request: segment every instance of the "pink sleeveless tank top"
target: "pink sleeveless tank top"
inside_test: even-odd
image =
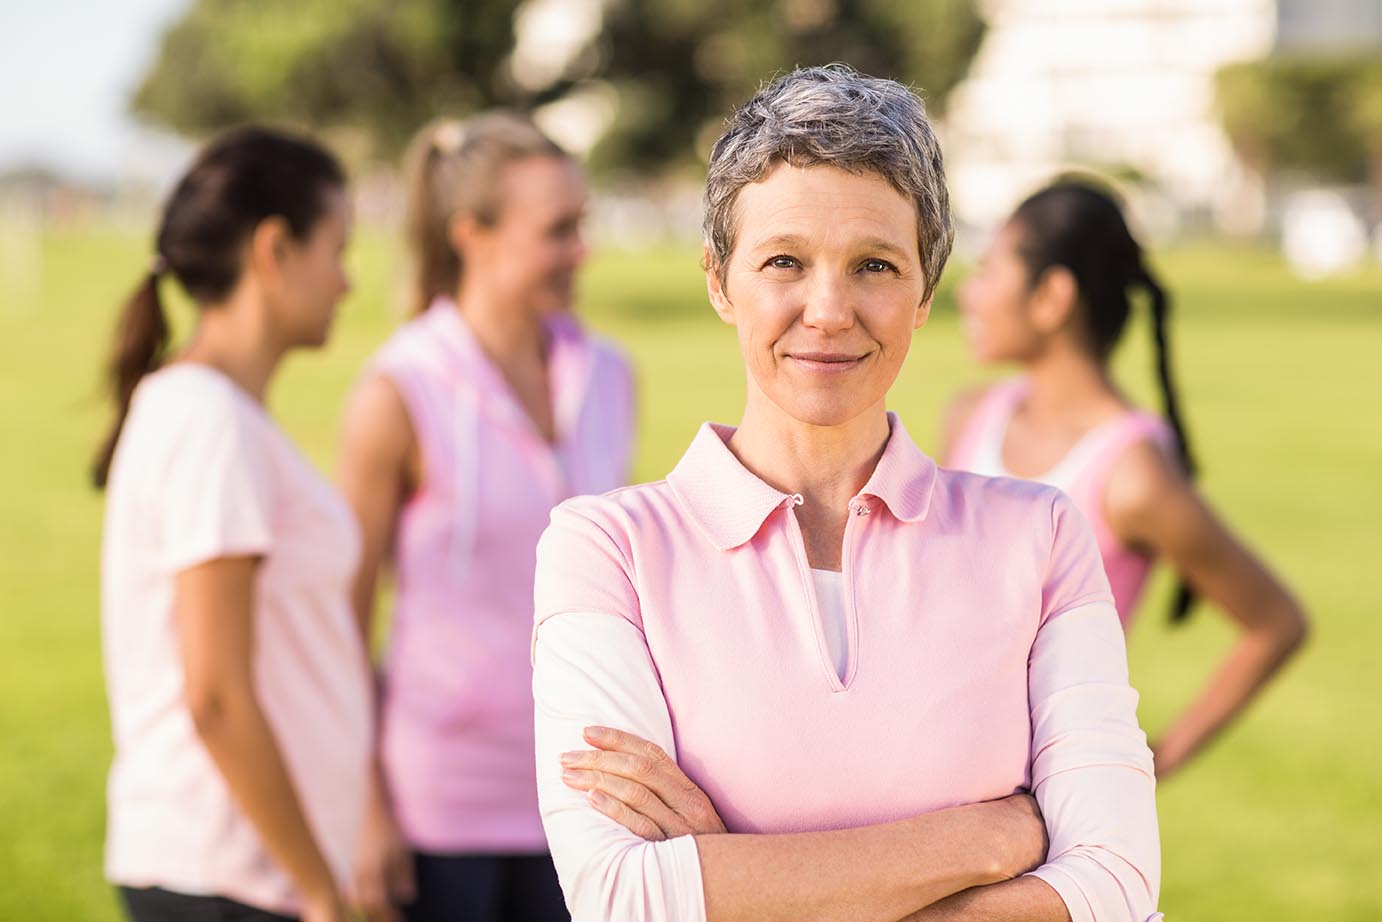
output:
[[[585,334],[573,319],[564,315],[550,320],[549,371],[558,439],[554,446],[543,439],[497,369],[480,348],[453,302],[444,298],[398,330],[373,358],[369,373],[386,375],[402,396],[419,445],[424,483],[400,512],[393,554],[398,586],[385,669],[381,719],[381,759],[397,815],[409,844],[423,851],[451,853],[540,852],[547,850],[536,799],[529,641],[532,622],[535,548],[553,507],[571,496],[605,492],[627,483],[634,435],[632,374],[626,361],[614,348]]]
[[[1169,425],[1158,415],[1139,410],[1130,410],[1123,415],[1086,433],[1059,462],[1046,472],[1031,479],[1057,487],[1070,496],[1094,530],[1120,618],[1126,628],[1144,588],[1153,560],[1146,554],[1123,544],[1109,527],[1103,501],[1110,472],[1118,460],[1135,445],[1148,439],[1174,457],[1175,436]],[[1003,466],[1002,451],[1011,417],[1028,390],[1026,378],[1018,377],[995,385],[983,395],[946,461],[949,467],[990,476],[1014,476]]]

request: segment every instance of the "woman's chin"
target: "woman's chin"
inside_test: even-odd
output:
[[[780,402],[779,407],[786,415],[804,426],[826,428],[843,426],[854,421],[874,406],[881,408],[882,403],[840,399],[832,399],[827,396],[819,396],[793,395],[794,399]]]

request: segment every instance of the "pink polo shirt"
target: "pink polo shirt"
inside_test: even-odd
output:
[[[796,498],[773,489],[743,467],[725,445],[733,430],[706,425],[667,480],[562,504],[539,545],[534,652],[540,795],[552,852],[575,918],[700,920],[705,912],[693,839],[646,844],[600,815],[560,782],[559,752],[581,747],[580,727],[591,722],[619,726],[662,744],[711,799],[731,832],[780,833],[861,826],[1034,789],[1051,832],[1050,861],[1036,872],[1062,896],[1075,920],[1153,919],[1160,875],[1150,753],[1135,718],[1136,694],[1128,685],[1122,636],[1089,527],[1063,494],[1042,485],[938,470],[891,416],[891,436],[871,479],[851,502],[842,555],[846,625],[843,680],[832,661],[795,511]]]
[[[441,298],[428,311],[401,327],[372,360],[370,372],[386,376],[400,392],[420,447],[424,483],[402,509],[397,526],[394,562],[399,582],[386,664],[381,719],[381,758],[398,819],[412,847],[438,853],[546,852],[546,843],[538,813],[533,763],[533,717],[529,652],[535,549],[553,506],[577,494],[603,492],[626,483],[632,450],[634,399],[630,367],[613,346],[588,335],[568,314],[550,318],[548,364],[558,439],[554,446],[543,439],[497,369],[477,343],[453,301]]]
[[[237,804],[197,733],[184,698],[184,676],[175,620],[175,578],[180,571],[219,557],[261,556],[255,587],[253,671],[256,695],[272,729],[315,839],[342,887],[347,885],[366,792],[371,736],[367,662],[349,599],[360,544],[354,517],[342,497],[311,467],[263,409],[226,376],[204,365],[178,362],[145,378],[138,387],[116,451],[106,492],[101,578],[103,648],[115,751],[108,784],[107,877],[118,884],[224,896],[272,911],[293,915],[299,904],[294,887]]]

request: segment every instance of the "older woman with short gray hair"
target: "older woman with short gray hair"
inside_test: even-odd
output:
[[[1159,857],[1151,760],[1136,719],[1120,628],[1092,534],[1064,494],[1042,485],[939,470],[884,405],[916,330],[924,324],[953,238],[940,152],[919,98],[900,85],[835,66],[800,70],[777,79],[742,107],[713,150],[706,196],[706,278],[711,307],[736,330],[746,367],[747,399],[739,427],[705,424],[667,479],[558,506],[538,550],[534,655],[539,799],[552,853],[575,920],[942,920],[1146,920],[1158,918]]]

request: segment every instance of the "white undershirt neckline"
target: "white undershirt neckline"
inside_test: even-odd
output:
[[[826,642],[831,661],[838,677],[844,683],[846,673],[847,641],[847,624],[843,572],[811,568],[811,572],[821,621],[822,634]]]

